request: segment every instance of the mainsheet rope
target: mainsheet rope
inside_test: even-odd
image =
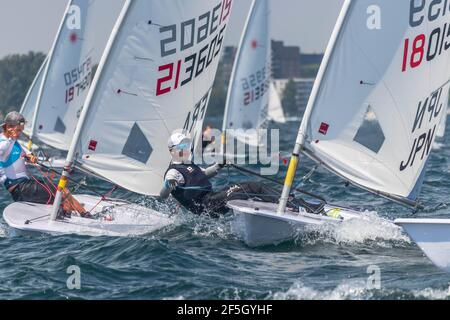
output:
[[[55,173],[61,176],[61,174],[52,168],[44,165],[40,163],[33,164],[38,170],[45,180],[41,183],[35,176],[31,174],[32,179],[45,190],[46,190],[49,195],[49,198],[47,202],[48,206],[56,195],[57,187],[56,185],[49,176],[49,173],[50,172]],[[89,213],[93,212],[102,202],[107,201],[110,196],[118,189],[118,186],[115,186],[105,194],[102,194],[90,188],[78,181],[69,178],[68,180],[72,182],[79,188],[85,187],[88,191],[95,192],[101,199],[94,205],[92,209],[87,211]],[[40,168],[42,167],[49,171],[49,172],[46,173]],[[44,181],[47,180],[48,184]],[[54,192],[51,192],[53,188]]]

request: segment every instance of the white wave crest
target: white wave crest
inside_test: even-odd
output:
[[[0,238],[4,238],[7,237],[7,232],[5,228],[7,228],[4,225],[0,224]]]
[[[445,290],[439,289],[428,288],[420,290],[414,290],[413,292],[413,296],[417,299],[443,300],[448,299],[450,298],[450,286],[449,288]]]
[[[222,216],[218,218],[213,218],[207,215],[195,215],[187,212],[183,212],[177,216],[177,221],[178,225],[185,225],[192,229],[192,234],[198,237],[205,238],[217,238],[225,240],[236,239],[236,235],[232,231],[232,221],[229,220],[233,217]]]
[[[179,296],[171,297],[164,298],[161,300],[167,301],[165,300],[171,301],[169,300],[174,300],[178,301],[187,300],[184,296],[180,295]]]
[[[304,285],[300,282],[295,283],[287,292],[278,292],[273,295],[273,299],[278,300],[327,300],[368,299],[372,297],[371,291],[367,290],[366,283],[362,280],[355,280],[351,281],[347,281],[342,283],[332,290],[319,291]]]
[[[276,292],[271,298],[278,300],[361,300],[378,299],[382,297],[390,297],[394,299],[407,299],[430,300],[444,300],[450,298],[450,287],[447,289],[428,288],[417,290],[408,291],[403,289],[368,289],[365,282],[361,279],[342,282],[335,289],[329,290],[319,291],[310,287],[306,286],[301,282],[297,282],[285,292]]]
[[[360,218],[355,218],[349,219],[337,224],[326,224],[319,226],[314,226],[308,227],[308,231],[313,232],[319,236],[315,241],[318,240],[340,244],[354,244],[363,243],[367,241],[376,241],[379,246],[388,246],[387,242],[403,242],[410,243],[409,237],[403,232],[402,228],[396,225],[391,221],[381,217],[374,212],[369,212],[368,211],[361,213]]]
[[[442,143],[438,142],[434,142],[432,146],[432,150],[441,150],[445,145]]]

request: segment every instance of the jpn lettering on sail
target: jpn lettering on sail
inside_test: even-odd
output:
[[[223,126],[223,131],[230,129],[236,130],[240,129],[247,130],[255,130],[264,128],[267,118],[271,72],[271,53],[269,13],[269,5],[267,0],[258,0],[253,2],[246,24],[245,30],[242,37],[235,61],[229,88]],[[259,145],[258,137],[244,136],[237,139],[252,145]]]
[[[37,111],[34,131],[39,140],[57,149],[68,150],[82,109],[94,75],[95,67],[99,62],[114,22],[115,15],[111,14],[111,19],[101,21],[111,26],[107,28],[99,28],[97,24],[99,16],[103,10],[101,1],[91,0],[73,0],[70,4],[55,43],[54,49],[49,61],[49,65]]]
[[[148,195],[158,195],[163,183],[163,179],[171,159],[167,144],[170,135],[177,130],[185,130],[193,137],[201,137],[203,122],[206,112],[232,7],[232,0],[196,0],[192,1],[136,0],[131,2],[115,36],[111,50],[99,67],[100,72],[88,106],[86,120],[81,132],[79,161],[83,167],[131,191]]]
[[[450,8],[443,2],[439,4],[435,1],[385,0],[360,0],[351,2],[334,46],[327,49],[332,51],[321,82],[315,84],[319,89],[315,101],[310,101],[301,129],[306,135],[305,153],[348,181],[367,189],[412,205],[418,196],[437,127],[444,113],[450,70]],[[373,19],[379,19],[375,24]]]
[[[27,121],[25,125],[25,129],[24,131],[25,135],[30,136],[32,131],[32,121],[34,117],[37,99],[39,94],[39,90],[42,84],[44,73],[45,68],[47,63],[47,59],[45,59],[42,65],[38,71],[32,84],[25,98],[21,108],[20,113],[24,116]]]

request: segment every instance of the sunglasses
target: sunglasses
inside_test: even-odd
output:
[[[189,149],[190,147],[190,143],[186,142],[187,143],[181,143],[177,145],[172,147],[172,149],[183,150]]]

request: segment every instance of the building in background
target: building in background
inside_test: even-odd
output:
[[[219,81],[222,85],[228,86],[228,84],[230,79],[234,64],[237,52],[237,48],[232,46],[229,46],[225,47],[222,53],[220,64],[219,64],[217,77],[220,78]]]
[[[289,118],[290,117],[302,117],[307,106],[310,95],[312,91],[315,79],[313,78],[295,78],[293,79],[282,79],[274,80],[275,87],[280,96],[280,97],[284,97],[287,85],[292,81],[294,83],[295,93],[295,110],[285,110]],[[289,106],[285,106],[286,109]]]
[[[302,66],[307,65],[320,65],[323,59],[324,54],[319,54],[315,53],[311,54],[303,54],[303,52],[300,56],[300,63]]]
[[[301,60],[300,47],[296,46],[285,46],[283,41],[278,41],[272,40],[272,77],[275,79],[282,79],[301,78]]]
[[[323,58],[323,54],[309,54],[301,53],[300,47],[296,46],[285,46],[284,41],[276,41],[272,40],[272,77],[274,81],[276,89],[279,94],[281,99],[284,99],[285,90],[287,85],[292,81],[289,95],[290,105],[285,111],[288,116],[297,118],[302,116],[307,105],[317,72],[319,66]],[[216,89],[213,95],[212,109],[220,109],[218,105],[223,105],[237,52],[237,47],[228,46],[224,48],[219,66],[215,84]],[[218,110],[217,114],[221,113]]]

